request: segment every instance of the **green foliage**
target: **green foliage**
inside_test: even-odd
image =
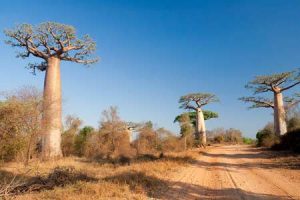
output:
[[[249,145],[255,144],[255,140],[251,138],[243,137],[243,143]]]
[[[196,112],[185,112],[187,113],[183,113],[175,117],[177,118],[174,119],[174,123],[178,122],[180,121],[180,117],[185,114],[188,114],[191,122],[194,126],[195,128],[196,124]],[[205,111],[203,111],[204,119],[207,120],[214,118],[218,118],[218,113],[210,111],[203,110]]]
[[[85,147],[87,140],[87,139],[92,132],[94,132],[94,128],[90,126],[84,126],[75,137],[74,146],[75,154],[79,156],[82,156],[84,153]]]

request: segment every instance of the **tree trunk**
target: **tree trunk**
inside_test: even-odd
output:
[[[201,110],[202,109],[198,108],[196,110],[196,126],[195,135],[195,139],[198,144],[200,143],[200,139],[201,125],[201,121],[200,117],[201,119],[200,114]]]
[[[61,145],[61,139],[62,117],[62,111],[61,92],[61,88],[60,65],[60,59],[55,57],[50,57],[47,61],[48,66],[47,66],[45,78],[44,83],[44,92],[43,109],[42,132],[42,149],[43,157],[45,158],[58,157],[62,156]]]
[[[201,141],[201,146],[202,144],[205,148],[206,144],[206,129],[205,125],[204,116],[202,111],[201,109],[200,116],[200,121],[201,125],[200,129],[201,127],[200,131]]]
[[[286,115],[283,103],[283,96],[281,92],[274,92],[274,126],[275,132],[278,136],[283,135],[287,132],[286,117]]]
[[[201,137],[201,145],[205,146],[206,144],[206,129],[204,120],[204,116],[202,110],[199,108],[197,108],[197,113],[196,117],[197,115],[196,132],[196,140],[200,142],[200,135]]]

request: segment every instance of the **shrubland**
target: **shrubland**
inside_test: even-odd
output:
[[[270,148],[274,150],[289,150],[298,153],[300,152],[300,120],[299,113],[293,113],[287,120],[287,127],[288,132],[285,134],[281,136],[277,136],[274,131],[274,125],[271,123],[267,124],[263,129],[258,132],[256,136],[257,138],[257,146],[266,147]]]

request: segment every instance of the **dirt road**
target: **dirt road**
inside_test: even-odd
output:
[[[247,146],[218,146],[212,147],[200,153],[199,158],[194,163],[187,167],[182,168],[180,172],[174,174],[170,180],[170,189],[164,195],[162,199],[178,199],[182,200],[191,199],[250,199],[300,199],[300,168],[299,164],[289,165],[286,156],[280,155],[275,157],[271,152],[263,151],[259,149]]]

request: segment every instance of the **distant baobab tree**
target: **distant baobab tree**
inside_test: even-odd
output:
[[[28,24],[17,25],[15,28],[3,31],[9,39],[5,42],[11,46],[20,48],[24,51],[18,53],[17,56],[24,59],[31,56],[40,58],[43,60],[38,64],[29,64],[29,68],[35,73],[38,70],[46,72],[45,76],[44,85],[43,103],[42,138],[41,145],[44,158],[62,156],[61,147],[62,110],[61,101],[61,88],[60,65],[61,60],[79,63],[87,65],[97,62],[99,58],[91,58],[91,54],[95,51],[96,45],[94,41],[87,35],[80,39],[76,36],[75,29],[73,26],[52,22],[46,22],[35,26]]]
[[[200,143],[205,146],[206,144],[206,129],[204,119],[204,115],[202,109],[202,107],[210,103],[219,101],[217,97],[213,94],[205,93],[192,93],[181,97],[179,101],[180,105],[181,104],[180,108],[186,109],[193,110],[196,112],[196,128],[195,137],[196,141]],[[200,134],[201,136],[201,143],[200,140]]]
[[[300,74],[298,69],[293,71],[287,72],[269,75],[263,76],[257,76],[254,80],[249,82],[245,87],[254,91],[254,95],[268,92],[272,92],[274,97],[270,99],[263,97],[254,97],[256,96],[248,97],[244,97],[240,98],[241,101],[254,103],[250,108],[274,108],[274,128],[275,132],[278,136],[283,135],[287,132],[286,117],[286,109],[300,102],[294,98],[283,98],[283,92],[292,88],[300,83]],[[284,106],[284,100],[287,103]]]

